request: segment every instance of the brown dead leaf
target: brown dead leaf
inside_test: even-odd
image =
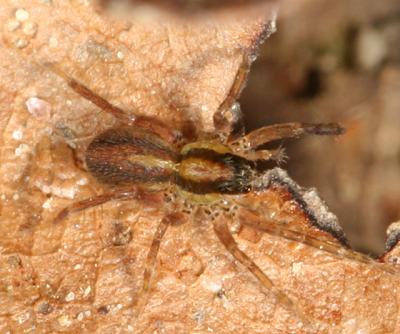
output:
[[[355,333],[398,333],[398,276],[383,271],[378,265],[359,263],[339,258],[292,241],[263,234],[241,230],[236,237],[241,247],[271,278],[275,284],[292,298],[312,321],[310,325],[302,324],[296,316],[277,304],[272,294],[262,290],[258,282],[232,258],[218,241],[209,224],[193,222],[169,230],[162,243],[154,286],[143,314],[138,318],[133,304],[142,284],[144,260],[158,220],[162,217],[162,203],[112,202],[70,217],[61,225],[55,226],[52,221],[57,212],[72,201],[101,193],[103,188],[78,166],[77,160],[92,137],[114,124],[115,120],[70,90],[65,82],[40,64],[51,62],[59,64],[67,73],[126,111],[155,117],[179,129],[184,129],[188,122],[194,124],[197,133],[212,131],[212,114],[227,93],[239,65],[242,50],[254,49],[263,37],[273,30],[274,12],[269,2],[253,4],[235,10],[212,12],[187,20],[165,13],[133,11],[130,19],[119,20],[105,12],[96,12],[88,2],[3,1],[0,9],[2,46],[0,52],[1,199],[0,242],[0,332],[31,333]],[[310,223],[321,223],[326,230],[332,228],[322,223],[333,214],[323,211],[312,220],[295,185],[280,185],[243,197],[242,201],[265,217],[275,214],[319,238],[334,240],[330,235],[315,229]]]

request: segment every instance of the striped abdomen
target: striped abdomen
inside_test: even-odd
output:
[[[115,185],[141,183],[162,183],[169,182],[174,176],[174,169],[178,156],[166,143],[153,133],[139,127],[123,127],[108,130],[101,134],[92,141],[86,152],[86,164],[90,172],[101,182]]]

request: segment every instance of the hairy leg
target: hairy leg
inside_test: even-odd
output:
[[[65,80],[67,83],[75,92],[91,102],[100,108],[104,111],[109,113],[125,124],[131,125],[135,120],[137,116],[132,116],[128,114],[123,110],[113,105],[103,98],[94,92],[84,85],[72,78],[57,66],[52,63],[46,63],[45,67],[49,68],[50,70]]]
[[[141,193],[136,187],[128,191],[118,191],[104,194],[88,198],[74,203],[66,207],[58,213],[53,222],[54,224],[58,224],[68,217],[71,214],[85,210],[99,205],[103,204],[112,200],[121,200],[138,199],[141,197]]]
[[[159,251],[160,246],[162,239],[166,232],[169,225],[168,221],[164,217],[159,224],[153,238],[153,240],[151,245],[146,259],[145,266],[142,289],[138,297],[138,314],[140,315],[145,305],[146,305],[150,288],[151,280],[155,271],[157,255]]]
[[[238,215],[239,220],[241,224],[248,226],[263,232],[289,240],[298,242],[325,252],[342,259],[344,258],[358,262],[377,266],[384,271],[389,273],[393,273],[396,271],[390,266],[382,264],[363,254],[352,250],[337,242],[329,240],[323,240],[313,236],[308,235],[304,232],[291,229],[287,227],[284,223],[277,221],[268,221],[257,217],[247,210]]]
[[[156,265],[157,256],[160,248],[161,242],[169,226],[176,226],[181,224],[185,222],[182,214],[178,213],[173,213],[165,215],[159,224],[154,235],[146,260],[145,265],[142,289],[138,298],[138,314],[140,315],[144,307],[147,302],[148,296],[151,286],[151,281],[155,271]]]
[[[260,150],[256,151],[252,150],[248,151],[243,151],[239,150],[234,153],[244,158],[251,161],[260,161],[260,160],[264,161],[273,160],[279,165],[285,162],[287,158],[285,151],[282,147],[277,149],[271,150]]]
[[[213,222],[215,232],[217,236],[221,242],[237,261],[238,261],[250,271],[266,289],[272,292],[276,298],[278,303],[285,307],[287,309],[296,313],[300,317],[303,322],[308,323],[308,321],[303,315],[292,300],[282,291],[276,287],[273,283],[263,271],[243,252],[239,248],[230,231],[226,223],[227,217],[221,216]]]
[[[247,53],[243,51],[242,58],[242,62],[238,70],[233,83],[226,97],[217,110],[214,115],[214,124],[216,131],[224,133],[227,138],[231,137],[232,138],[238,135],[243,135],[244,129],[242,115],[239,104],[236,102],[243,88],[247,78],[250,67],[250,61]],[[231,121],[227,118],[232,117]]]
[[[284,123],[268,126],[257,129],[242,137],[230,142],[230,145],[234,146],[238,150],[243,150],[243,151],[255,149],[261,145],[276,140],[287,138],[299,137],[304,134],[319,135],[339,135],[344,133],[345,129],[336,123],[322,123],[318,124],[304,123]]]
[[[157,134],[162,138],[172,143],[180,142],[182,135],[178,130],[173,130],[171,129],[161,122],[155,119],[143,116],[135,115],[131,115],[107,101],[107,100],[97,94],[81,83],[70,77],[62,70],[54,64],[48,63],[44,65],[65,80],[70,87],[78,94],[91,102],[106,112],[111,114],[122,123],[129,126],[134,124],[140,127],[145,128]]]

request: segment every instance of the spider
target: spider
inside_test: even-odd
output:
[[[138,300],[145,300],[150,288],[158,253],[162,239],[168,227],[185,223],[189,215],[200,211],[207,217],[220,241],[235,259],[251,272],[263,287],[274,294],[278,302],[304,319],[292,299],[274,285],[270,278],[239,248],[226,223],[235,218],[238,206],[234,196],[248,193],[260,189],[259,180],[266,173],[259,169],[259,163],[269,160],[282,161],[284,155],[282,149],[274,150],[258,149],[261,145],[276,140],[308,134],[315,135],[341,135],[345,130],[336,123],[320,124],[296,123],[288,123],[266,126],[244,135],[241,113],[236,101],[244,85],[249,70],[250,62],[247,54],[243,54],[241,64],[228,94],[215,113],[213,119],[217,135],[207,134],[194,141],[185,141],[181,133],[154,119],[141,116],[131,116],[95,93],[81,83],[70,77],[57,66],[53,64],[46,64],[51,70],[64,79],[74,91],[106,112],[111,114],[119,121],[119,125],[107,130],[94,138],[87,148],[85,155],[86,168],[97,180],[112,189],[103,194],[73,203],[59,212],[54,221],[57,225],[71,214],[115,200],[139,200],[146,201],[146,196],[157,193],[163,193],[165,216],[159,223],[153,238],[145,263],[142,289]],[[373,260],[361,254],[342,248],[336,243],[317,239],[286,228],[278,222],[247,222],[251,227],[337,254],[362,262],[369,262]]]

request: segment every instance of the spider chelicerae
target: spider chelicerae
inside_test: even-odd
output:
[[[202,212],[211,223],[218,238],[235,259],[251,272],[266,289],[274,294],[278,301],[304,319],[293,300],[274,285],[270,278],[239,248],[226,222],[236,218],[237,209],[241,205],[237,200],[238,195],[263,190],[261,180],[265,173],[260,167],[260,163],[270,160],[279,162],[285,157],[281,149],[274,150],[258,149],[266,143],[284,138],[297,137],[304,134],[319,135],[341,135],[345,130],[336,123],[319,124],[299,123],[286,123],[262,127],[244,135],[241,113],[236,101],[244,85],[249,69],[250,62],[248,55],[244,52],[241,64],[228,94],[215,113],[213,118],[216,134],[205,134],[195,140],[188,140],[179,132],[155,119],[126,113],[69,76],[56,65],[47,64],[50,69],[63,78],[74,91],[106,112],[111,114],[119,121],[119,125],[108,130],[95,137],[86,150],[85,157],[86,168],[97,180],[107,186],[108,190],[101,195],[76,202],[63,209],[55,218],[55,224],[59,224],[70,214],[103,204],[112,200],[132,200],[145,201],[153,194],[160,193],[164,194],[164,218],[159,222],[145,262],[142,291],[138,299],[138,304],[146,300],[155,268],[156,260],[162,239],[168,227],[185,223],[190,215]],[[370,258],[342,247],[334,242],[323,241],[294,230],[290,230],[278,222],[254,221],[242,219],[241,223],[247,224],[253,228],[322,249],[332,254],[363,262],[373,262]]]

